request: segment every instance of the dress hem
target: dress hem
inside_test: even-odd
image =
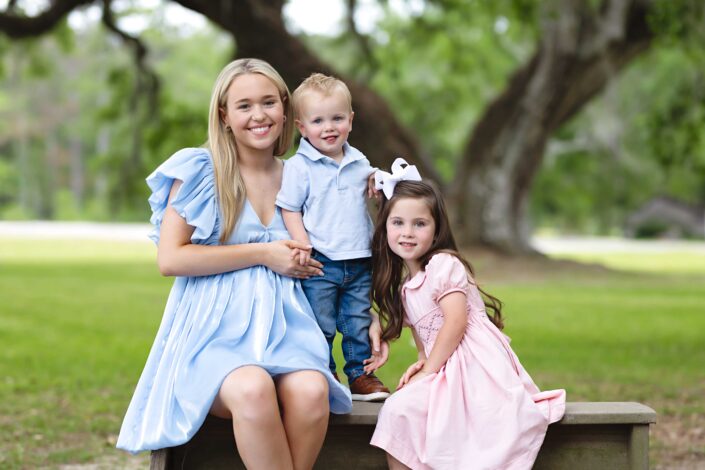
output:
[[[377,447],[389,454],[399,461],[413,470],[434,470],[432,467],[420,461],[415,452],[402,444],[392,436],[386,434],[382,435],[375,433],[370,441],[370,445]],[[534,464],[543,442],[543,438],[539,439],[537,438],[532,445],[527,450],[517,457],[496,467],[484,467],[480,470],[530,470]]]

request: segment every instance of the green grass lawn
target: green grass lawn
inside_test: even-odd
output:
[[[135,459],[113,449],[120,423],[157,329],[172,280],[160,276],[155,266],[155,248],[148,243],[50,240],[28,241],[2,239],[0,245],[0,431],[0,468],[55,468],[67,463],[110,462],[105,468],[146,465],[146,456]],[[555,263],[545,262],[526,277],[504,275],[523,271],[522,261],[502,261],[509,266],[499,270],[490,262],[478,263],[480,279],[488,279],[484,287],[505,301],[506,331],[517,354],[541,388],[566,388],[570,401],[641,401],[655,408],[661,418],[682,424],[705,418],[705,379],[702,370],[705,359],[705,256],[686,253],[670,254],[563,256],[588,262],[606,264],[613,270],[587,269],[577,263],[554,272]],[[404,368],[416,357],[412,342],[407,334],[393,344],[390,361],[378,374],[388,385],[395,385]],[[678,452],[669,440],[656,434],[653,445],[655,459],[670,458]],[[682,451],[705,457],[701,439]]]

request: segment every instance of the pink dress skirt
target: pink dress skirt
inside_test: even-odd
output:
[[[565,410],[565,393],[563,389],[540,392],[510,347],[508,338],[496,328],[487,315],[479,291],[471,281],[462,263],[453,255],[442,253],[432,257],[426,268],[407,281],[401,289],[407,323],[413,327],[423,342],[426,356],[430,353],[444,319],[438,300],[451,292],[464,292],[467,297],[468,322],[464,336],[456,350],[439,371],[404,387],[387,399],[381,411],[371,444],[381,448],[412,469],[530,469],[535,461],[549,424],[561,419]]]

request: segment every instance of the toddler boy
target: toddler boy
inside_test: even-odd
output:
[[[310,256],[323,264],[324,276],[316,276],[302,281],[303,288],[331,350],[329,366],[335,376],[336,366],[331,352],[336,330],[342,332],[342,350],[346,362],[344,369],[348,379],[353,400],[368,401],[380,401],[389,396],[389,391],[375,375],[365,374],[363,361],[371,356],[368,332],[370,325],[371,252],[370,245],[373,227],[368,213],[365,199],[369,176],[374,170],[365,156],[346,142],[354,121],[350,93],[343,81],[316,72],[306,79],[292,94],[297,126],[302,136],[297,153],[286,162],[281,189],[275,203],[281,208],[286,227],[293,239],[313,246]],[[302,252],[301,262],[306,264],[309,253]]]

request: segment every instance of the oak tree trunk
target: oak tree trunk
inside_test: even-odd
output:
[[[548,140],[555,130],[567,121],[605,87],[606,83],[637,55],[648,48],[652,35],[646,22],[648,2],[637,0],[613,0],[604,2],[602,10],[596,13],[579,0],[555,3],[557,10],[546,11],[542,37],[533,57],[513,75],[506,88],[488,107],[472,131],[450,190],[450,197],[454,223],[460,242],[489,245],[509,253],[530,252],[530,223],[527,212],[531,187],[540,166]]]

